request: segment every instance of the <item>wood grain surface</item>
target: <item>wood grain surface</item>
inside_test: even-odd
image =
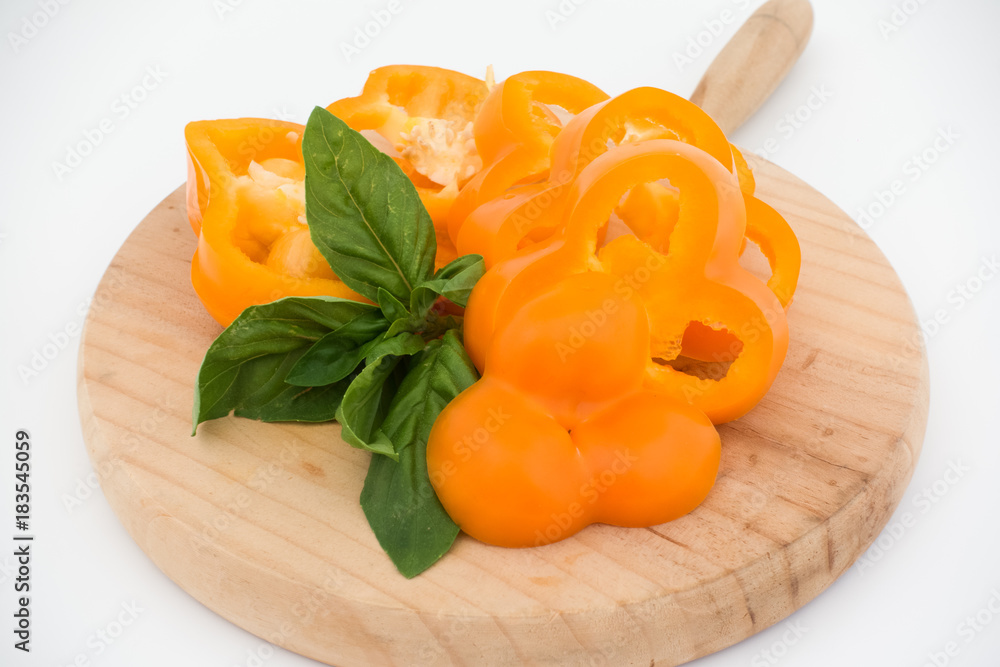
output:
[[[770,95],[797,61],[809,40],[813,25],[813,11],[809,0],[769,0],[754,12],[713,60],[689,99],[705,110],[723,130],[729,136],[750,117]]]
[[[643,530],[594,525],[566,541],[540,548],[512,550],[488,546],[461,535],[446,558],[412,581],[399,576],[368,527],[358,502],[369,455],[341,442],[336,424],[287,425],[228,418],[205,424],[190,437],[193,388],[201,357],[220,328],[204,311],[190,287],[189,271],[195,240],[185,216],[183,189],[176,190],[142,221],[117,254],[99,287],[82,336],[79,371],[79,407],[87,447],[108,501],[135,540],[162,571],[204,605],[266,640],[332,665],[676,665],[727,647],[783,619],[825,590],[874,540],[899,501],[919,455],[927,414],[928,374],[912,306],[891,266],[871,240],[844,213],[806,184],[770,163],[752,158],[760,197],[785,214],[801,240],[804,270],[790,315],[791,345],[783,368],[768,396],[748,416],[722,427],[723,453],[718,482],[702,507],[675,522]]]

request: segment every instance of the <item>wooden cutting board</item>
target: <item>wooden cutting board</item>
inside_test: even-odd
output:
[[[368,527],[358,502],[369,455],[341,442],[338,425],[280,425],[230,418],[204,424],[190,437],[193,388],[201,357],[221,328],[204,312],[189,283],[190,260],[196,242],[185,216],[183,188],[174,192],[143,220],[121,248],[100,284],[87,320],[79,358],[79,405],[85,440],[107,500],[138,544],[164,573],[210,609],[268,641],[332,665],[676,665],[727,647],[781,620],[817,596],[849,567],[879,534],[904,492],[920,452],[927,414],[928,372],[915,314],[898,278],[878,248],[848,216],[806,184],[772,164],[753,158],[759,195],[785,215],[800,238],[803,260],[801,282],[789,316],[792,342],[783,368],[768,396],[748,416],[722,427],[723,453],[718,482],[702,507],[674,522],[644,530],[593,525],[568,540],[547,547],[513,550],[488,546],[461,535],[446,558],[412,581],[399,576]]]

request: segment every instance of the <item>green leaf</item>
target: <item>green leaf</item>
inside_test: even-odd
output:
[[[394,373],[403,358],[419,353],[426,345],[421,337],[410,334],[402,334],[393,338],[379,337],[368,344],[369,351],[365,369],[354,378],[346,392],[335,418],[342,424],[342,438],[353,446],[395,458],[396,454],[392,443],[382,431],[380,427],[398,385]]]
[[[408,318],[410,314],[405,305],[384,289],[380,287],[377,293],[377,301],[385,319],[390,323],[403,318]]]
[[[361,506],[380,544],[403,575],[410,579],[425,570],[447,552],[460,530],[442,507],[430,483],[426,461],[426,447],[432,425],[444,407],[462,391],[473,384],[478,376],[455,331],[448,331],[442,339],[430,342],[419,356],[415,357],[392,402],[381,429],[394,444],[399,460],[373,455],[361,497]]]
[[[440,269],[433,279],[426,281],[415,288],[411,296],[411,306],[410,310],[414,313],[424,313],[432,306],[437,294],[443,296],[457,305],[465,307],[472,289],[485,272],[484,259],[479,255],[463,255]]]
[[[390,379],[402,357],[387,355],[373,363],[369,363],[353,380],[347,389],[335,417],[342,427],[341,436],[351,446],[393,458],[397,457],[391,441],[380,428],[395,390]]]
[[[411,333],[422,330],[425,323],[425,313],[412,312],[400,301],[380,287],[378,294],[378,303],[386,319],[391,323],[386,334],[387,338],[391,339],[402,333]],[[413,296],[416,292],[411,295],[411,301]]]
[[[390,338],[388,335],[371,347],[366,357],[366,363],[371,364],[387,355],[404,356],[412,356],[423,350],[426,344],[422,337],[408,332],[404,332]]]
[[[343,325],[334,332],[340,336],[351,340],[357,343],[363,343],[373,339],[386,330],[389,321],[379,311],[373,308]]]
[[[413,185],[392,158],[377,150],[360,134],[323,108],[317,106],[310,116],[304,134],[302,147],[306,171],[305,182],[306,216],[314,243],[343,282],[372,301],[377,301],[380,287],[404,303],[408,302],[413,287],[427,280],[433,273],[436,244],[433,224]]]
[[[426,318],[413,314],[409,314],[405,317],[399,318],[393,321],[387,332],[387,337],[393,337],[407,333],[414,333],[424,328],[427,323]]]
[[[196,383],[193,411],[193,434],[201,422],[225,416],[233,412],[238,416],[270,421],[325,421],[332,420],[348,383],[332,383],[328,386],[304,388],[284,382],[286,375],[308,348],[326,335],[362,315],[377,312],[374,306],[332,297],[290,297],[271,303],[247,308],[219,335],[206,352]]]
[[[376,311],[365,313],[326,335],[311,346],[298,360],[288,373],[284,382],[299,386],[321,386],[337,382],[345,378],[355,370],[377,343],[381,341],[388,326],[386,319]]]

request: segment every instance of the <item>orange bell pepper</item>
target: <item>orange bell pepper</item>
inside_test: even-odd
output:
[[[641,296],[650,318],[650,355],[646,362],[646,386],[696,407],[717,424],[742,416],[767,392],[783,361],[788,341],[788,329],[782,304],[768,286],[739,265],[738,259],[746,229],[744,198],[735,175],[710,154],[692,145],[674,140],[658,139],[617,146],[592,160],[577,176],[558,211],[559,219],[541,223],[564,232],[495,264],[473,289],[465,316],[465,341],[471,357],[481,370],[490,366],[489,356],[500,323],[508,321],[541,290],[570,274],[592,271],[614,275],[621,290]],[[607,239],[608,219],[625,194],[636,187],[666,179],[679,191],[679,210],[666,254],[630,234]],[[722,379],[701,378],[676,367],[683,356],[731,363]]]
[[[461,189],[481,168],[483,163],[473,135],[473,123],[489,91],[485,82],[458,72],[434,67],[398,65],[381,67],[371,72],[360,96],[342,99],[328,105],[327,110],[364,135],[378,148],[393,157],[414,184],[421,199],[435,224],[438,244],[437,267],[443,266],[456,257],[453,244],[445,231],[446,218]]]
[[[426,452],[430,480],[447,513],[467,534],[487,543],[508,547],[538,546],[560,540],[595,522],[626,526],[650,526],[677,518],[700,505],[714,483],[720,459],[720,438],[709,419],[688,405],[643,385],[649,355],[650,323],[639,294],[622,292],[609,272],[576,273],[546,285],[512,315],[496,333],[482,378],[445,407],[431,429]]]
[[[326,295],[359,300],[363,299],[338,280],[323,257],[311,242],[304,215],[302,140],[303,125],[272,120],[247,118],[231,120],[201,121],[188,124],[185,131],[188,154],[187,210],[189,221],[199,240],[192,262],[191,275],[194,289],[212,317],[226,327],[248,306],[267,303],[286,296]]]
[[[746,239],[755,243],[769,262],[772,274],[766,283],[787,311],[797,286],[801,263],[801,250],[794,232],[782,216],[770,206],[753,196],[748,196],[744,192],[744,199],[747,210],[747,222]]]
[[[491,91],[475,121],[474,128],[476,145],[483,162],[483,168],[464,188],[448,215],[448,232],[453,242],[457,240],[466,217],[478,206],[500,196],[509,188],[520,183],[546,179],[549,170],[551,146],[569,119],[595,104],[607,99],[607,95],[597,87],[579,78],[564,74],[542,71],[528,71],[509,77]]]
[[[569,186],[589,163],[615,145],[661,138],[680,140],[702,148],[739,176],[741,190],[751,195],[755,186],[751,172],[739,151],[729,143],[721,130],[710,117],[696,105],[667,91],[649,87],[632,89],[608,101],[595,104],[575,116],[558,135],[552,145],[552,168],[546,181],[513,189],[506,195],[484,203],[467,216],[454,239],[460,254],[476,253],[484,256],[487,267],[510,256],[520,248],[543,239],[555,232]],[[663,250],[678,209],[676,189],[656,182],[635,187],[615,213],[633,234]]]

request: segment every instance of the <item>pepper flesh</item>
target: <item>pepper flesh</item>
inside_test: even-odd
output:
[[[326,295],[358,300],[363,299],[340,281],[311,241],[305,220],[302,181],[304,175],[301,142],[304,126],[275,120],[245,118],[241,119],[191,122],[185,129],[188,157],[187,207],[189,222],[200,239],[192,261],[191,276],[196,293],[212,317],[223,326],[228,326],[247,306],[270,302],[286,296]]]
[[[787,349],[788,330],[783,305],[770,287],[738,264],[747,232],[745,201],[757,202],[740,189],[738,177],[714,156],[690,144],[670,139],[654,139],[616,146],[589,161],[569,187],[557,221],[546,223],[562,231],[495,264],[473,288],[465,318],[465,345],[483,377],[444,408],[431,431],[426,452],[430,481],[447,512],[465,532],[486,543],[509,547],[537,546],[561,540],[596,522],[625,526],[648,526],[672,520],[694,509],[709,493],[718,470],[721,444],[713,424],[737,418],[757,403],[774,380]],[[665,179],[676,192],[676,213],[663,248],[657,248],[631,233],[608,239],[609,218],[621,208],[624,195]],[[721,379],[697,377],[673,366],[687,346],[710,355],[728,343],[729,369]],[[788,285],[788,265],[774,265],[776,281]],[[763,230],[764,238],[793,243],[772,228]],[[771,209],[756,213],[777,226],[778,214]]]
[[[475,120],[474,128],[476,144],[483,161],[483,168],[464,188],[448,216],[448,234],[456,243],[467,216],[479,206],[500,196],[509,188],[520,183],[545,180],[549,172],[551,148],[556,137],[560,135],[569,119],[595,104],[607,99],[607,95],[593,84],[569,75],[545,71],[529,71],[513,75],[494,87]]]
[[[735,176],[746,207],[746,229],[740,252],[749,240],[757,244],[770,263],[772,275],[767,284],[786,308],[797,284],[800,261],[799,247],[792,231],[783,217],[754,197],[755,183],[749,166],[738,148],[730,144],[717,124],[696,105],[667,91],[649,87],[633,89],[609,100],[594,105],[573,117],[552,144],[552,167],[547,181],[517,187],[475,209],[465,220],[457,235],[458,252],[482,254],[488,268],[562,232],[565,218],[563,214],[572,185],[588,165],[613,147],[666,138],[678,140],[704,150]],[[680,200],[675,184],[661,180],[635,184],[613,210],[608,227],[600,229],[599,238],[602,244],[622,235],[632,235],[662,255],[669,254],[669,242],[679,214]],[[741,343],[730,333],[695,322],[683,336],[681,356],[694,360],[722,363],[734,360]]]
[[[604,273],[578,273],[548,285],[498,330],[482,379],[449,403],[435,422],[428,441],[427,458],[430,481],[447,512],[466,533],[484,542],[505,547],[537,546],[561,540],[595,521],[623,526],[647,526],[672,520],[694,509],[706,497],[714,481],[720,460],[720,438],[709,420],[692,407],[643,386],[649,347],[649,323],[642,301],[617,289],[614,277]],[[587,331],[588,325],[594,329],[574,342],[572,332]],[[604,320],[598,327],[589,314],[600,312]]]
[[[571,183],[588,164],[614,146],[654,139],[676,139],[702,148],[739,177],[741,190],[752,195],[754,184],[751,172],[739,151],[731,145],[711,117],[694,104],[674,94],[652,87],[631,89],[614,98],[595,104],[574,116],[552,143],[551,170],[546,181],[510,190],[506,195],[485,202],[468,215],[454,237],[460,254],[475,253],[483,255],[488,267],[509,257],[520,248],[546,238],[559,230],[557,223]],[[617,212],[623,224],[639,237],[661,246],[670,232],[670,220],[676,217],[677,205],[676,189],[656,182],[635,188]]]
[[[743,198],[735,176],[709,154],[684,142],[661,139],[621,145],[599,156],[580,172],[567,195],[559,236],[529,248],[490,269],[472,292],[465,317],[465,341],[471,357],[481,370],[489,363],[487,355],[499,323],[505,322],[540,289],[565,275],[596,270],[615,276],[625,290],[634,291],[642,297],[650,317],[650,352],[646,373],[648,386],[697,407],[716,424],[734,419],[745,413],[765,394],[781,366],[787,346],[788,332],[782,304],[765,284],[740,266],[738,260],[746,225]],[[667,178],[680,192],[679,216],[665,255],[633,235],[622,235],[603,245],[608,218],[624,194],[637,186]],[[696,377],[672,367],[682,355],[686,344],[710,359],[732,362],[725,377],[718,380]],[[699,331],[725,332],[725,336],[702,335]]]
[[[455,71],[425,66],[395,65],[378,68],[371,72],[360,95],[331,103],[327,109],[352,128],[362,133],[378,148],[393,157],[414,184],[421,200],[435,224],[438,246],[436,264],[439,268],[458,256],[446,231],[446,218],[461,189],[483,166],[473,133],[473,124],[489,91],[486,82]]]

